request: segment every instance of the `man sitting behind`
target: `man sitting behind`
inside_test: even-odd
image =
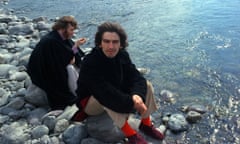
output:
[[[52,31],[48,33],[48,34],[41,38],[40,42],[37,44],[30,57],[27,69],[27,71],[31,79],[34,86],[43,90],[47,95],[48,101],[52,110],[63,109],[67,106],[76,103],[77,98],[72,91],[68,84],[68,79],[74,76],[69,76],[67,69],[70,70],[67,66],[73,64],[79,68],[80,63],[81,61],[81,57],[85,54],[78,48],[81,44],[85,43],[86,39],[85,38],[81,38],[74,42],[71,39],[74,33],[74,31],[77,27],[77,23],[75,19],[71,16],[63,16],[55,22],[52,28]]]

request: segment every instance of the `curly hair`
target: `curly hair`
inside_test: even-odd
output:
[[[77,23],[77,22],[74,18],[73,16],[64,16],[60,18],[59,18],[52,27],[52,30],[66,29],[69,25],[69,24],[75,28],[76,29],[78,24]]]
[[[125,31],[120,24],[111,22],[106,22],[104,23],[99,26],[98,25],[98,29],[95,35],[95,46],[98,47],[101,43],[103,34],[106,32],[115,32],[119,35],[120,39],[120,44],[123,50],[124,49],[128,46],[127,37],[127,35]]]

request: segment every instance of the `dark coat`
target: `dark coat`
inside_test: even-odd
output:
[[[84,99],[86,97],[93,95],[101,104],[110,109],[117,112],[124,113],[129,113],[134,111],[133,106],[132,95],[137,94],[142,97],[145,102],[146,89],[147,88],[145,79],[139,72],[131,61],[128,53],[124,50],[120,50],[115,58],[108,58],[105,56],[100,48],[94,48],[90,54],[86,56],[82,63],[78,81],[78,88],[76,92],[80,99]]]
[[[64,109],[67,105],[71,105],[76,102],[77,98],[70,92],[68,84],[68,77],[66,67],[70,62],[73,57],[79,57],[79,55],[74,55],[73,50],[72,52],[73,41],[69,39],[67,40],[63,40],[57,31],[52,31],[42,38],[33,51],[30,57],[27,69],[27,71],[33,83],[42,89],[47,93],[48,100],[51,108],[54,109]],[[77,58],[78,61],[81,58]]]

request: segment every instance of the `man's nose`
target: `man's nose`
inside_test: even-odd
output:
[[[113,48],[113,42],[109,42],[109,47],[112,48]]]

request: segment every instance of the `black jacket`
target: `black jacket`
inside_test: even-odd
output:
[[[131,61],[128,53],[124,50],[120,50],[115,58],[108,58],[105,56],[100,48],[94,48],[90,54],[86,56],[82,63],[78,81],[78,88],[76,92],[80,99],[93,95],[101,104],[110,109],[117,112],[124,113],[128,113],[134,111],[133,106],[132,95],[136,94],[140,95],[145,102],[146,88],[146,80],[139,72]]]
[[[67,81],[68,77],[66,67],[70,62],[71,59],[75,56],[78,62],[79,63],[80,58],[80,54],[74,55],[72,49],[73,41],[69,39],[67,40],[63,40],[57,31],[52,31],[42,38],[33,51],[30,57],[27,69],[27,71],[33,83],[44,90],[47,94],[48,100],[52,109],[64,109],[67,105],[71,105],[76,102],[77,98],[70,92]]]

